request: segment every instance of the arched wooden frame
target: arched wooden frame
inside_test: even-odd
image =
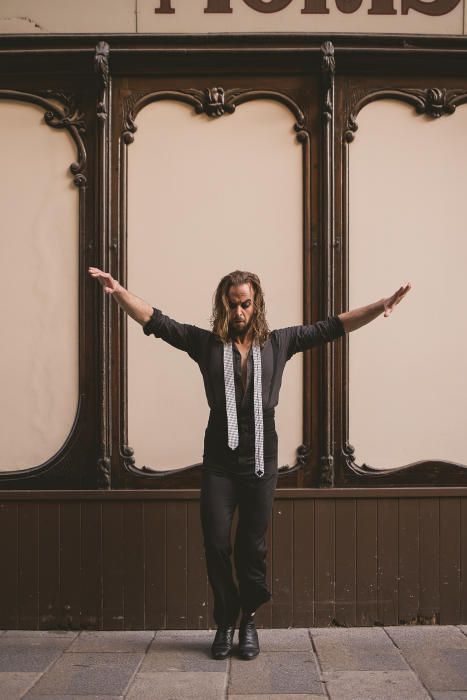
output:
[[[303,239],[304,261],[304,322],[311,322],[310,275],[310,250],[315,244],[311,239],[311,135],[304,112],[297,102],[285,92],[267,89],[224,89],[220,87],[207,87],[203,89],[171,90],[131,93],[125,100],[123,106],[122,131],[120,137],[120,226],[122,246],[121,260],[118,269],[121,279],[126,279],[127,203],[127,186],[128,148],[135,138],[137,114],[148,104],[164,100],[171,100],[186,104],[194,109],[197,114],[205,114],[213,118],[231,114],[243,104],[256,100],[275,100],[288,108],[296,120],[294,127],[297,139],[302,146],[303,178]],[[127,425],[127,339],[126,322],[120,325],[120,345],[121,349],[120,366],[120,383],[122,395],[119,431],[121,438],[119,444],[119,474],[126,486],[132,485],[140,487],[162,488],[199,486],[202,466],[197,464],[174,470],[156,472],[150,469],[135,467],[136,457],[128,444]],[[312,371],[310,357],[304,356],[303,443],[297,447],[295,465],[280,469],[280,479],[284,485],[296,485],[298,472],[303,473],[302,480],[311,472],[310,461],[310,437],[311,411],[310,388]]]
[[[0,483],[3,487],[14,488],[22,487],[61,488],[79,487],[89,483],[95,483],[95,474],[97,455],[94,449],[95,461],[90,470],[86,460],[82,457],[83,449],[81,441],[84,435],[89,435],[89,400],[86,389],[89,368],[85,367],[85,310],[86,306],[84,274],[85,264],[85,227],[87,203],[87,153],[84,140],[86,131],[86,125],[84,115],[78,107],[74,95],[63,90],[47,89],[30,91],[13,89],[0,89],[0,99],[35,105],[44,110],[44,123],[52,128],[67,130],[72,138],[77,150],[77,160],[69,166],[74,185],[79,189],[78,207],[79,279],[78,305],[79,309],[79,339],[78,402],[74,421],[68,436],[58,451],[41,464],[9,472],[0,472]]]
[[[363,80],[358,84],[344,87],[341,96],[342,116],[335,142],[340,146],[341,188],[339,199],[341,210],[337,212],[337,219],[341,219],[343,239],[343,257],[335,264],[341,266],[342,287],[341,291],[344,308],[348,308],[348,279],[349,202],[348,195],[349,173],[349,149],[358,132],[357,116],[364,107],[373,102],[388,99],[401,101],[413,107],[417,113],[436,118],[452,115],[458,106],[467,103],[467,84],[457,88],[432,87],[420,88],[408,88],[401,86],[378,87],[366,84]],[[390,469],[376,469],[364,463],[360,463],[353,447],[349,441],[349,351],[348,340],[343,349],[341,387],[341,414],[335,417],[338,423],[337,431],[340,435],[338,452],[333,483],[337,485],[381,486],[394,485],[467,485],[467,466],[440,460],[427,460],[405,465],[398,465]]]

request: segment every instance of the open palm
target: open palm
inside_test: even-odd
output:
[[[108,273],[104,272],[98,268],[93,267],[89,267],[88,270],[89,274],[94,278],[97,279],[102,286],[105,292],[109,294],[113,294],[119,288],[119,283]]]
[[[392,313],[394,307],[404,298],[411,288],[411,284],[407,283],[406,285],[402,286],[389,298],[385,299],[384,306],[384,316],[387,317]]]

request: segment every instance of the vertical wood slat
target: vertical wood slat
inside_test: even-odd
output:
[[[81,540],[82,544],[81,559],[81,627],[85,629],[101,630],[103,626],[102,613],[102,505],[98,502],[88,502],[84,501],[81,506],[82,513],[81,526]]]
[[[273,587],[272,628],[287,628],[292,625],[293,615],[293,502],[289,500],[275,500],[273,507],[272,529],[273,541],[273,569],[272,573]]]
[[[294,566],[293,587],[293,627],[309,627],[314,626],[314,518],[315,500],[293,500],[294,524],[293,531],[294,535],[293,546]]]
[[[399,508],[399,624],[406,624],[417,621],[419,607],[419,504],[416,498],[400,499]]]
[[[419,500],[420,546],[420,598],[419,609],[420,621],[435,624],[439,621],[440,598],[439,581],[439,499],[431,498]]]
[[[130,502],[125,504],[123,511],[123,534],[122,545],[124,561],[124,630],[140,630],[144,628],[144,605],[145,597],[144,586],[145,582],[144,571],[144,537],[143,502]]]
[[[460,618],[460,506],[460,498],[446,498],[440,500],[440,550],[439,567],[440,589],[440,624],[456,624]]]
[[[38,524],[38,563],[39,609],[39,629],[46,630],[56,625],[61,616],[60,595],[61,580],[60,559],[60,503],[39,503]]]
[[[335,506],[335,515],[336,529],[335,533],[336,561],[336,609],[335,616],[338,624],[346,626],[354,626],[356,622],[356,543],[356,499],[337,499]]]
[[[167,625],[166,612],[166,543],[167,539],[166,530],[166,502],[144,502],[144,529],[145,551],[145,629],[165,629]]]
[[[166,531],[167,541],[166,550],[167,582],[167,629],[185,629],[187,622],[187,512],[186,501],[167,502],[167,527]]]
[[[377,499],[358,499],[357,504],[357,532],[356,536],[357,546],[356,609],[356,617],[357,625],[366,626],[372,626],[377,619]]]
[[[74,629],[79,629],[80,623],[81,578],[81,503],[66,503],[60,505],[60,602],[61,612],[60,617],[62,626]]]
[[[315,526],[314,530],[315,538],[315,582],[314,586],[315,592],[315,626],[327,626],[335,620],[335,502],[332,498],[315,501]]]
[[[199,501],[189,501],[187,505],[187,628],[192,629],[205,629],[208,625],[207,589],[208,585],[199,507]]]
[[[123,535],[123,512],[124,504],[117,502],[102,503],[102,576],[103,588],[102,592],[103,598],[103,628],[109,630],[124,630],[124,580],[122,543]]]
[[[37,503],[25,502],[19,504],[18,509],[18,603],[19,610],[18,629],[38,629],[38,511],[39,507]]]
[[[467,624],[467,498],[461,498],[461,524],[460,528],[461,536],[461,606],[460,620],[461,624]]]
[[[0,505],[0,546],[2,570],[0,577],[0,629],[18,629],[19,617],[19,607],[18,594],[19,590],[18,571],[18,555],[18,504],[7,502]]]
[[[399,586],[398,582],[399,574],[399,539],[398,535],[399,523],[399,503],[397,499],[382,498],[378,500],[378,608],[377,613],[378,621],[384,625],[397,625],[399,617],[399,607],[398,596]]]
[[[266,538],[267,555],[266,556],[266,578],[268,589],[273,594],[273,572],[274,562],[273,539],[273,531],[272,522],[270,521],[267,531]],[[255,616],[256,626],[260,628],[270,628],[274,625],[272,622],[273,618],[274,600],[261,606]]]

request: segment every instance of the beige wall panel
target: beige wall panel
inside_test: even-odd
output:
[[[213,291],[223,275],[239,267],[258,273],[264,287],[271,328],[302,323],[302,148],[295,140],[292,114],[279,103],[260,101],[240,106],[234,114],[217,120],[195,114],[187,105],[166,102],[149,105],[138,115],[135,141],[129,148],[128,288],[175,319],[209,329]],[[146,338],[137,324],[129,321],[128,353],[129,443],[135,449],[136,463],[156,468],[179,467],[201,461],[208,411],[201,375],[196,364],[187,355],[153,338]],[[281,463],[294,463],[295,449],[302,441],[302,357],[295,357],[286,369],[277,420]]]
[[[71,33],[118,32],[123,33],[136,31],[136,0],[0,0],[0,33]]]
[[[67,169],[76,158],[76,150],[69,133],[50,128],[43,121],[43,110],[32,105],[3,101],[0,105],[0,133],[4,134],[0,159],[0,209],[2,213],[2,232],[0,238],[0,257],[2,264],[0,287],[2,334],[0,373],[0,443],[2,447],[1,470],[12,470],[35,466],[47,460],[61,447],[69,433],[77,410],[78,390],[78,192]]]
[[[360,8],[353,13],[343,13],[337,10],[335,0],[328,0],[327,5],[330,14],[301,14],[304,7],[304,0],[294,0],[283,10],[273,13],[258,12],[247,6],[243,0],[231,0],[232,14],[203,13],[208,0],[172,0],[173,14],[156,14],[153,10],[161,4],[152,0],[138,0],[138,31],[146,33],[215,33],[274,32],[337,32],[382,33],[447,34],[462,34],[464,25],[463,10],[465,0],[460,0],[459,5],[446,15],[433,17],[410,10],[407,15],[401,15],[401,0],[394,0],[395,15],[368,15],[372,0],[363,0]]]
[[[412,281],[413,289],[388,318],[382,317],[350,335],[350,442],[355,445],[357,460],[379,468],[399,466],[425,459],[441,459],[467,464],[465,421],[467,413],[467,373],[464,366],[467,353],[467,325],[465,311],[467,287],[467,239],[465,228],[465,200],[467,189],[467,107],[459,107],[454,115],[435,120],[415,115],[413,108],[391,101],[371,103],[358,116],[359,129],[354,143],[350,145],[350,309],[391,295],[403,282]]]

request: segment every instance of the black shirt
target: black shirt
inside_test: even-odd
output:
[[[250,351],[247,363],[247,380],[244,392],[241,376],[241,355],[233,342],[233,351],[239,442],[235,451],[228,448],[223,355],[223,342],[213,333],[193,325],[179,323],[155,308],[151,318],[142,328],[146,335],[152,334],[188,354],[198,365],[203,377],[206,395],[210,410],[209,422],[205,433],[203,461],[204,468],[220,473],[228,472],[243,476],[253,475],[255,467],[253,377],[253,357]],[[264,463],[265,473],[277,471],[277,437],[274,420],[274,410],[277,404],[285,364],[295,354],[334,340],[344,335],[344,327],[338,316],[331,316],[326,320],[310,325],[292,326],[271,331],[261,350],[264,438]]]

